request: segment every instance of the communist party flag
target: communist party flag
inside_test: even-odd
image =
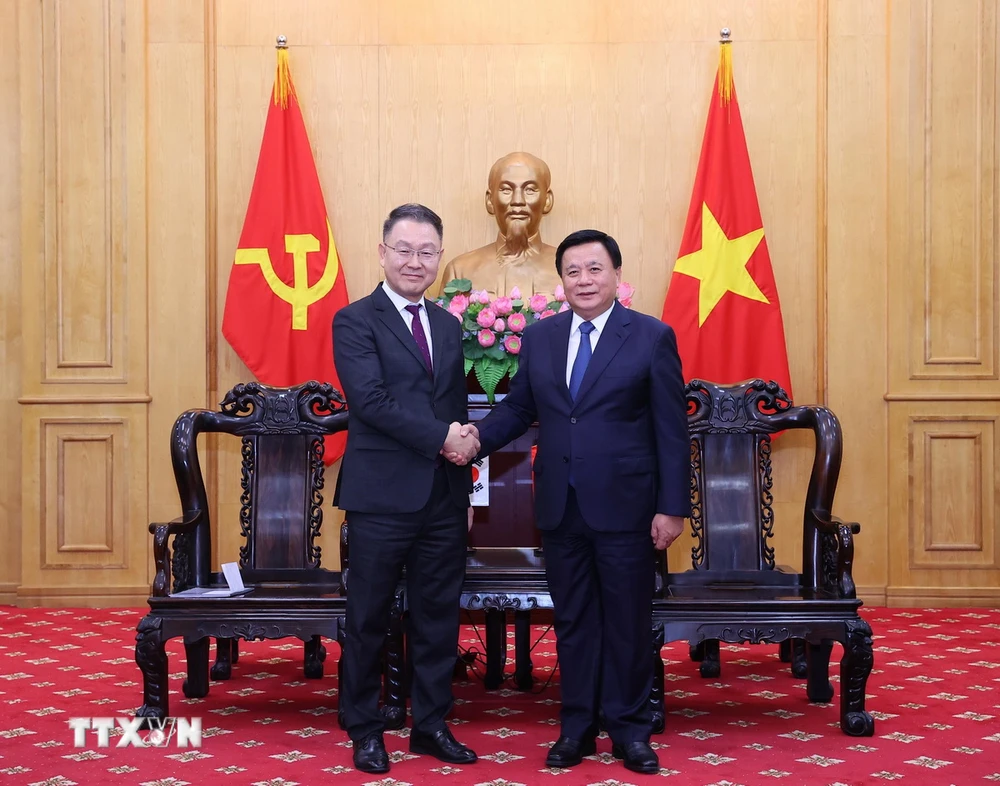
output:
[[[336,248],[312,152],[290,74],[287,48],[279,43],[277,71],[246,216],[230,276],[222,325],[223,335],[251,371],[264,383],[284,388],[312,380],[328,382],[340,390],[332,355],[332,319],[335,312],[349,302],[344,274]],[[347,433],[340,433],[326,440],[325,460],[330,464],[342,455]]]
[[[790,378],[781,311],[756,192],[732,74],[730,42],[724,39],[720,49],[720,60],[685,229],[663,308],[662,319],[675,329],[685,380],[699,379],[726,384],[759,377],[778,382],[791,398]]]

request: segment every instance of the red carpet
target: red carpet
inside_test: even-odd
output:
[[[403,784],[609,786],[660,782],[721,786],[764,784],[986,784],[1000,781],[1000,610],[971,609],[926,611],[872,608],[863,610],[876,633],[875,668],[868,684],[869,708],[877,717],[875,738],[848,738],[839,731],[837,705],[809,705],[802,682],[792,677],[772,646],[724,647],[722,679],[702,681],[684,646],[675,644],[663,649],[668,669],[668,730],[654,737],[663,768],[659,776],[634,775],[610,756],[610,740],[599,740],[598,754],[572,770],[544,770],[545,750],[558,734],[558,678],[535,695],[507,689],[487,694],[477,680],[458,684],[453,732],[481,755],[478,764],[460,769],[408,753],[405,730],[385,737],[394,766],[387,776],[367,776],[352,770],[349,740],[336,724],[336,677],[330,672],[321,682],[301,677],[301,642],[293,641],[242,643],[241,659],[228,683],[214,683],[207,699],[191,701],[180,695],[184,651],[178,639],[169,642],[173,715],[203,718],[204,739],[201,749],[112,747],[98,749],[94,732],[88,732],[86,748],[76,749],[70,717],[129,716],[141,702],[141,679],[134,662],[134,629],[142,610],[0,609],[0,784],[191,786],[211,783],[280,786],[325,784],[399,786]],[[554,663],[551,633],[534,650],[535,675],[545,681]],[[338,648],[328,642],[327,671],[334,672]],[[462,638],[481,650],[471,627]]]

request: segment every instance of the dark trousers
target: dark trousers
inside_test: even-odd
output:
[[[467,539],[467,510],[458,508],[450,496],[446,472],[440,467],[435,473],[434,486],[427,506],[413,514],[387,514],[349,513],[349,575],[347,593],[346,637],[339,696],[349,737],[356,740],[385,728],[379,705],[381,682],[380,661],[386,635],[390,607],[404,567],[407,575],[408,628],[408,651],[413,668],[410,702],[414,729],[431,733],[445,727],[445,718],[452,705],[452,675],[457,655],[459,622],[459,597],[465,574]]]
[[[542,531],[547,579],[553,603],[562,700],[561,734],[578,740],[590,738],[598,732],[598,712],[603,709],[609,736],[618,744],[649,740],[652,722],[648,702],[653,677],[651,608],[654,589],[654,552],[650,532],[600,532],[589,528],[579,508],[574,490],[570,487],[565,516],[557,529]]]

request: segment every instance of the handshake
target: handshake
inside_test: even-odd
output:
[[[440,452],[442,456],[456,465],[463,466],[469,463],[478,453],[480,449],[479,433],[477,427],[471,424],[463,425],[457,422],[452,422],[449,427],[448,435]]]

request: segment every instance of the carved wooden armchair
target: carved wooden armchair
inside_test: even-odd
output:
[[[190,698],[204,697],[209,691],[209,640],[216,637],[219,653],[211,677],[226,680],[237,655],[236,641],[298,637],[305,642],[304,672],[307,677],[322,677],[325,653],[320,637],[343,641],[346,602],[344,574],[322,567],[318,541],[323,520],[324,436],[346,429],[348,416],[342,396],[328,384],[311,382],[292,388],[274,388],[257,383],[240,384],[227,393],[219,411],[190,410],[176,420],[171,437],[171,454],[183,515],[169,523],[148,525],[154,537],[155,576],[147,615],[140,621],[136,638],[136,661],[143,675],[144,694],[138,717],[168,716],[167,660],[164,645],[168,639],[183,635],[188,667],[183,693]],[[226,587],[223,575],[212,571],[210,507],[198,456],[197,435],[212,432],[241,438],[242,469],[240,570],[249,593],[232,597],[178,594],[193,588]],[[400,623],[404,601],[400,592],[388,625],[386,705],[389,726],[398,728],[405,720],[405,698],[402,685],[402,640]],[[347,563],[346,532],[341,532],[342,565]]]
[[[855,535],[861,530],[857,523],[846,523],[831,515],[841,463],[842,441],[840,423],[830,410],[816,406],[794,406],[777,383],[755,380],[727,387],[696,380],[686,386],[691,441],[693,549],[691,570],[669,574],[661,557],[654,611],[654,633],[657,665],[652,702],[658,726],[663,725],[663,662],[658,652],[664,641],[687,640],[703,658],[717,657],[719,642],[779,643],[787,646],[796,639],[804,642],[808,700],[828,703],[834,694],[828,675],[833,642],[841,643],[841,730],[852,736],[872,736],[875,722],[865,708],[865,685],[873,665],[871,627],[860,617],[852,571]],[[771,434],[801,427],[815,434],[815,455],[803,515],[803,570],[798,572],[776,565],[771,539],[774,520],[772,505]]]

